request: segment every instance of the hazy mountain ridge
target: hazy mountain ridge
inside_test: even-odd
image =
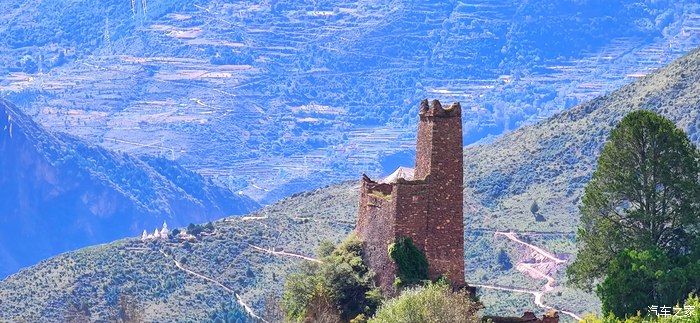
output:
[[[465,110],[465,139],[469,142],[531,123],[620,86],[700,44],[696,31],[700,23],[700,5],[693,1],[630,0],[617,2],[595,0],[577,1],[497,1],[493,0],[428,2],[394,1],[278,1],[274,2],[205,0],[63,1],[9,1],[0,11],[5,23],[0,28],[0,72],[0,96],[9,97],[44,126],[69,132],[92,143],[139,154],[162,155],[266,203],[308,188],[354,178],[358,173],[389,174],[394,165],[380,162],[384,156],[409,152],[415,136],[412,110],[423,97],[462,101]]]
[[[121,292],[136,298],[148,318],[168,320],[174,317],[195,318],[212,312],[216,304],[230,301],[232,296],[216,285],[183,272],[166,255],[172,255],[188,268],[218,281],[239,293],[243,300],[263,316],[271,296],[280,292],[284,277],[300,259],[278,254],[271,254],[255,248],[277,248],[306,255],[313,255],[315,247],[321,239],[339,240],[354,228],[358,189],[357,185],[346,183],[295,195],[242,218],[230,218],[214,222],[214,231],[207,231],[194,243],[143,243],[136,239],[125,239],[107,245],[88,248],[51,258],[0,281],[0,311],[6,319],[34,319],[38,317],[60,320],[62,311],[57,306],[68,301],[84,300],[91,307],[94,319],[113,309],[115,296]],[[523,239],[570,259],[576,251],[573,235],[578,219],[576,205],[583,186],[590,176],[602,144],[617,120],[632,109],[649,108],[665,115],[689,133],[694,143],[699,144],[700,113],[700,50],[696,50],[659,71],[608,95],[591,101],[537,124],[512,132],[488,144],[466,147],[465,152],[465,207],[467,281],[472,283],[502,285],[531,289],[541,288],[541,284],[512,269],[500,269],[498,258],[499,249],[507,249],[512,258],[519,256],[515,247],[493,237],[489,230],[534,231],[539,234],[521,233]],[[579,313],[596,309],[597,304],[594,296],[558,284],[553,292],[544,295],[545,303]],[[513,309],[536,308],[529,295],[497,293],[481,290],[489,314],[520,315]],[[545,222],[537,222],[528,209],[533,198],[537,199]],[[555,279],[561,283],[563,276],[560,271]],[[518,305],[508,309],[510,302]]]
[[[166,220],[174,225],[185,225],[190,222],[202,222],[229,215],[246,213],[257,207],[256,203],[244,196],[235,194],[204,180],[201,176],[186,170],[170,161],[153,157],[143,160],[124,153],[114,153],[99,147],[91,146],[74,137],[46,131],[4,99],[0,104],[0,149],[0,168],[4,172],[0,182],[0,250],[1,260],[0,276],[4,276],[22,267],[57,253],[134,234],[144,229],[151,230]]]

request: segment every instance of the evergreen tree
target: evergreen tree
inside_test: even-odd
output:
[[[539,211],[539,206],[536,201],[532,201],[534,202],[531,205],[530,210],[533,215],[537,215],[537,214]]]
[[[668,282],[670,286],[661,286],[660,277],[672,271],[693,266],[699,262],[700,206],[700,155],[685,133],[667,119],[649,111],[637,111],[628,114],[612,132],[604,147],[592,178],[585,189],[581,209],[581,222],[577,236],[579,251],[577,258],[567,271],[570,281],[581,287],[591,288],[594,283],[606,279],[597,290],[602,299],[617,299],[606,308],[621,313],[634,314],[637,309],[629,313],[627,306],[641,306],[630,291],[643,279],[652,288],[647,292],[656,300],[664,299],[669,290],[686,291],[685,295],[698,284],[683,277]],[[640,259],[639,255],[652,259],[667,259],[666,264],[648,277],[642,272],[632,273]],[[625,279],[637,275],[639,279]]]
[[[505,250],[501,249],[498,256],[498,262],[502,270],[510,270],[513,266],[509,256],[508,255]]]
[[[596,292],[601,300],[603,313],[613,313],[616,317],[624,317],[636,314],[639,311],[645,312],[649,305],[673,305],[681,303],[683,299],[687,297],[689,292],[696,291],[700,283],[700,261],[679,264],[659,249],[653,248],[648,250],[637,251],[628,249],[620,253],[608,266],[606,279],[598,286]]]

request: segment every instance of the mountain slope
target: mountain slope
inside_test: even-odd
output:
[[[688,133],[693,143],[700,144],[700,50],[696,50],[649,76],[643,78],[614,92],[557,115],[535,125],[521,128],[490,144],[473,146],[465,149],[465,193],[474,221],[471,225],[483,228],[502,228],[571,232],[577,226],[577,204],[583,188],[592,174],[598,154],[607,138],[609,131],[628,113],[637,109],[647,109],[655,111],[667,117]],[[537,200],[539,207],[539,214],[547,221],[535,221],[529,207]]]
[[[221,303],[230,301],[233,295],[212,282],[193,275],[174,265],[171,255],[186,268],[229,287],[260,315],[270,314],[285,277],[302,259],[290,254],[312,255],[320,239],[338,241],[354,227],[358,189],[354,183],[345,183],[292,196],[242,218],[231,218],[217,221],[191,244],[173,241],[143,242],[137,239],[125,239],[106,245],[92,247],[54,257],[0,281],[0,319],[15,320],[19,319],[34,320],[39,317],[61,321],[64,307],[70,302],[84,302],[90,308],[93,319],[106,316],[115,306],[114,299],[121,294],[135,298],[146,317],[152,319],[194,318],[208,315]],[[513,268],[502,268],[499,263],[499,251],[504,250],[515,264],[522,256],[522,248],[492,234],[494,230],[515,230],[523,241],[550,251],[560,259],[571,260],[576,252],[573,234],[577,224],[576,202],[595,165],[595,160],[609,131],[626,112],[641,108],[652,109],[668,117],[689,133],[694,143],[700,143],[700,50],[695,50],[672,64],[615,92],[576,107],[542,122],[505,135],[492,143],[471,146],[465,149],[465,208],[467,281],[473,284],[514,287],[525,290],[540,290],[546,281],[529,277]],[[543,294],[543,303],[580,314],[587,311],[596,311],[599,306],[594,296],[561,285],[562,272],[552,272],[552,289]],[[530,295],[479,289],[489,314],[520,315],[523,308],[537,309]],[[538,222],[528,209],[533,199],[537,199],[544,221]]]
[[[363,0],[292,1],[158,0],[111,1],[83,0],[4,0],[0,18],[0,96],[9,98],[47,128],[57,129],[111,149],[144,154],[165,154],[190,169],[214,178],[267,204],[295,192],[353,178],[363,171],[375,176],[393,171],[393,165],[380,162],[384,157],[407,154],[416,138],[412,110],[424,97],[462,101],[466,143],[532,123],[612,90],[666,64],[700,44],[700,4],[694,0],[584,0],[445,1]]]
[[[62,252],[135,234],[146,228],[151,228],[166,221],[174,225],[185,225],[190,222],[204,222],[218,217],[249,212],[256,207],[256,203],[244,196],[236,195],[205,180],[201,177],[168,160],[154,157],[139,159],[126,154],[117,154],[98,147],[90,146],[78,139],[67,135],[50,133],[39,126],[9,102],[0,99],[0,167],[2,174],[0,181],[0,277],[45,258]]]

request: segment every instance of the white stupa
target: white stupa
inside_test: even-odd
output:
[[[160,236],[158,236],[162,239],[168,239],[169,233],[170,233],[168,229],[167,224],[168,223],[164,222],[162,228],[160,232]]]

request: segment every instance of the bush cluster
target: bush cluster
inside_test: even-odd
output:
[[[653,304],[671,306],[683,301],[688,295],[688,291],[697,291],[700,286],[700,260],[689,260],[687,256],[679,259],[672,259],[661,250],[657,248],[639,251],[632,249],[625,250],[612,260],[607,271],[607,276],[602,283],[598,286],[596,291],[601,300],[603,312],[622,317],[631,313],[636,313],[641,310],[645,312],[649,305]]]
[[[362,243],[352,234],[329,254],[321,258],[322,263],[305,263],[299,272],[292,274],[287,278],[281,304],[286,316],[287,320],[297,322],[308,320],[319,322],[349,321],[356,318],[361,318],[372,315],[381,302],[381,294],[374,282],[374,273],[364,263],[362,259],[363,250]],[[327,253],[327,247],[323,250]]]
[[[453,291],[449,284],[443,280],[420,287],[412,287],[407,289],[397,298],[389,300],[379,308],[376,315],[368,321],[374,323],[404,322],[408,323],[431,322],[439,323],[444,322],[456,323],[465,322],[479,322],[476,313],[481,307],[478,303],[472,301],[466,291]]]
[[[393,243],[389,245],[388,250],[389,255],[396,264],[398,277],[394,284],[398,287],[413,285],[428,280],[428,262],[423,252],[415,246],[410,238],[406,237],[400,237]]]

